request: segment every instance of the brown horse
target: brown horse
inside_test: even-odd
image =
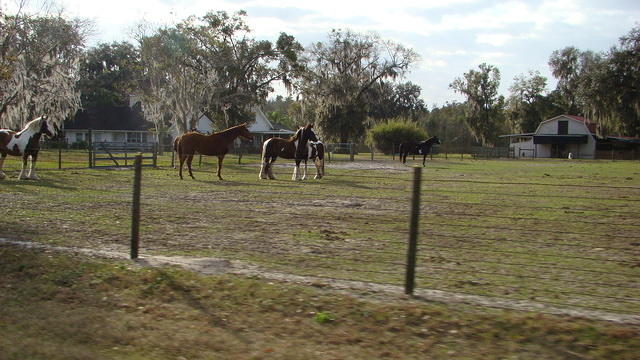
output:
[[[217,176],[222,181],[221,172],[222,163],[230,145],[237,137],[241,136],[249,140],[253,138],[247,127],[246,123],[218,132],[208,135],[196,132],[189,132],[182,135],[174,141],[174,150],[176,150],[180,162],[179,169],[180,178],[183,179],[182,172],[183,165],[186,159],[189,175],[194,179],[191,166],[193,157],[196,152],[203,155],[214,156],[218,156],[218,165]]]
[[[306,179],[307,170],[306,165],[308,159],[313,159],[316,166],[316,179],[320,179],[323,175],[324,155],[324,145],[318,141],[316,136],[312,129],[312,124],[308,124],[307,126],[299,128],[294,135],[287,139],[277,138],[273,138],[266,140],[263,144],[262,159],[262,163],[259,176],[260,179],[275,179],[272,168],[273,164],[279,156],[286,159],[296,159],[298,149],[300,152],[296,164],[292,178],[292,180],[300,180],[298,168],[300,160],[305,162],[305,170],[301,180]]]

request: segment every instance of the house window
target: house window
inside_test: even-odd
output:
[[[558,121],[558,130],[557,134],[560,135],[567,135],[568,133],[568,121]]]
[[[139,143],[143,142],[142,139],[142,133],[138,132],[128,132],[127,135],[127,142],[132,143]]]
[[[75,142],[80,142],[84,141],[84,134],[82,133],[76,133],[75,135],[76,137]]]

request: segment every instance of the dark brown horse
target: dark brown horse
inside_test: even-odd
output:
[[[404,164],[406,161],[407,154],[423,155],[423,167],[425,166],[426,156],[431,152],[432,144],[441,144],[441,143],[437,136],[435,136],[421,142],[409,142],[401,143],[399,147],[400,161]]]
[[[221,176],[221,169],[223,160],[228,151],[229,146],[237,137],[241,136],[250,140],[253,138],[248,129],[246,123],[218,132],[208,135],[196,132],[189,132],[182,135],[174,141],[174,150],[177,152],[180,164],[179,169],[180,178],[183,179],[182,172],[183,165],[186,160],[190,176],[194,179],[191,166],[194,154],[197,153],[204,155],[213,156],[218,156],[218,166],[217,175],[220,180],[224,180]]]
[[[4,161],[7,155],[18,156],[22,156],[23,160],[22,168],[19,177],[20,180],[28,179],[37,180],[38,176],[36,175],[35,166],[40,146],[40,141],[42,134],[50,137],[54,137],[58,130],[57,125],[43,116],[28,122],[22,130],[18,132],[6,129],[0,129],[0,180],[6,177],[2,169]],[[31,165],[27,174],[27,164],[30,157]]]
[[[263,144],[262,161],[259,178],[264,179],[275,179],[272,168],[273,163],[279,157],[296,160],[296,166],[291,180],[305,180],[307,173],[307,160],[312,159],[316,167],[316,172],[315,179],[320,179],[324,174],[324,147],[323,143],[318,141],[316,136],[312,129],[312,124],[309,124],[304,127],[299,128],[297,132],[288,139],[276,138],[267,139]],[[301,179],[299,176],[299,165],[302,160],[305,164],[304,174]]]

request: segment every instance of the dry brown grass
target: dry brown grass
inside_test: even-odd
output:
[[[634,359],[640,344],[640,333],[637,328],[613,324],[537,314],[422,303],[395,298],[378,301],[369,301],[319,288],[315,289],[229,276],[204,276],[171,267],[153,268],[141,267],[132,263],[81,258],[49,252],[4,246],[0,250],[0,359],[380,359],[505,359]],[[323,322],[318,314],[324,314],[329,320]]]

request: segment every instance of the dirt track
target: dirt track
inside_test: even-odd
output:
[[[388,301],[433,301],[445,303],[461,303],[486,307],[500,308],[524,311],[533,311],[558,315],[572,316],[635,325],[640,325],[640,316],[619,314],[597,311],[575,310],[558,308],[531,301],[516,301],[497,298],[462,294],[437,290],[420,289],[416,291],[413,297],[403,296],[403,287],[362,282],[294,275],[270,271],[245,262],[214,258],[201,258],[174,256],[144,256],[135,260],[129,260],[129,254],[119,251],[53,246],[33,242],[15,241],[0,237],[0,246],[17,246],[40,249],[48,251],[79,255],[91,258],[106,258],[132,262],[140,266],[157,266],[174,265],[206,275],[225,274],[234,274],[244,276],[256,277],[272,281],[279,281],[311,286],[327,288],[348,293],[355,296]]]

